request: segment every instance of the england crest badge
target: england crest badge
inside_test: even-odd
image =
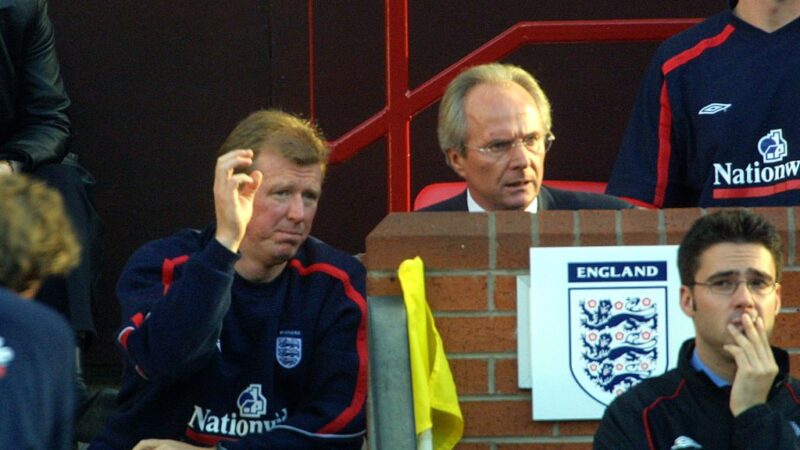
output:
[[[578,288],[569,290],[570,324],[570,370],[577,383],[590,397],[604,405],[610,404],[613,399],[644,379],[664,372],[668,366],[667,335],[664,325],[666,318],[666,287],[661,287],[637,288]]]
[[[276,358],[279,364],[286,369],[290,369],[296,367],[302,359],[302,333],[298,330],[281,330],[276,341]]]

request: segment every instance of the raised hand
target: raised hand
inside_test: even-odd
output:
[[[237,169],[247,168],[253,164],[253,150],[239,150],[227,152],[219,157],[215,168],[214,193],[215,211],[217,224],[216,239],[233,252],[237,252],[246,230],[248,224],[252,216],[254,195],[262,181],[262,173],[257,170],[247,173],[236,173]]]
[[[735,417],[754,405],[765,403],[773,381],[778,372],[778,367],[771,349],[762,318],[758,317],[755,321],[747,314],[742,314],[742,321],[743,331],[729,323],[728,330],[735,340],[735,344],[727,344],[723,347],[735,358],[737,369],[733,382],[729,405],[732,412]]]

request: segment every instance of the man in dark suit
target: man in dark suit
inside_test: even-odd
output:
[[[422,209],[421,211],[461,211],[480,212],[500,210],[524,210],[535,214],[540,210],[621,209],[632,208],[630,204],[611,196],[561,190],[542,186],[545,156],[555,138],[551,130],[550,104],[539,84],[527,71],[513,65],[494,63],[473,67],[463,72],[450,83],[440,104],[438,131],[439,143],[449,166],[467,182],[467,189],[459,195]]]

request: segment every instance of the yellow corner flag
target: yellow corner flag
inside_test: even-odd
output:
[[[435,450],[452,449],[461,439],[463,432],[463,419],[454,382],[444,350],[443,342],[435,326],[432,314],[426,300],[423,261],[418,257],[401,262],[398,271],[398,276],[402,287],[408,320],[409,349],[413,391],[416,432],[418,439],[418,448],[426,447],[423,437],[432,436],[432,447],[429,443],[427,447]]]

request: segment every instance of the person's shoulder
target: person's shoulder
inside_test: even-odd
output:
[[[21,298],[11,291],[0,287],[0,328],[9,338],[9,332],[21,337],[32,346],[44,346],[49,350],[57,353],[61,350],[73,348],[73,333],[69,325],[63,317],[51,308],[41,303]]]
[[[689,49],[694,47],[706,39],[712,38],[720,34],[730,22],[732,12],[728,10],[716,14],[710,17],[696,25],[674,35],[664,41],[659,47],[657,54],[661,59],[667,59]]]
[[[338,268],[352,274],[354,273],[361,274],[366,273],[363,264],[354,256],[346,252],[336,248],[315,237],[309,235],[305,242],[301,246],[295,258],[302,266],[307,267],[313,264],[326,264],[333,267]]]
[[[543,186],[541,190],[541,201],[540,206],[545,210],[568,210],[591,209],[629,209],[634,206],[623,200],[613,196],[604,194],[574,191],[560,189]]]
[[[674,369],[661,375],[644,379],[640,382],[615,399],[609,407],[620,409],[640,411],[644,408],[654,405],[659,399],[671,397],[675,396],[681,388],[683,379],[679,371]]]
[[[211,226],[203,230],[193,229],[188,228],[180,230],[171,236],[153,240],[146,243],[136,250],[131,258],[132,260],[144,258],[147,259],[156,258],[160,260],[174,258],[192,254],[207,244],[214,237],[213,228]]]

